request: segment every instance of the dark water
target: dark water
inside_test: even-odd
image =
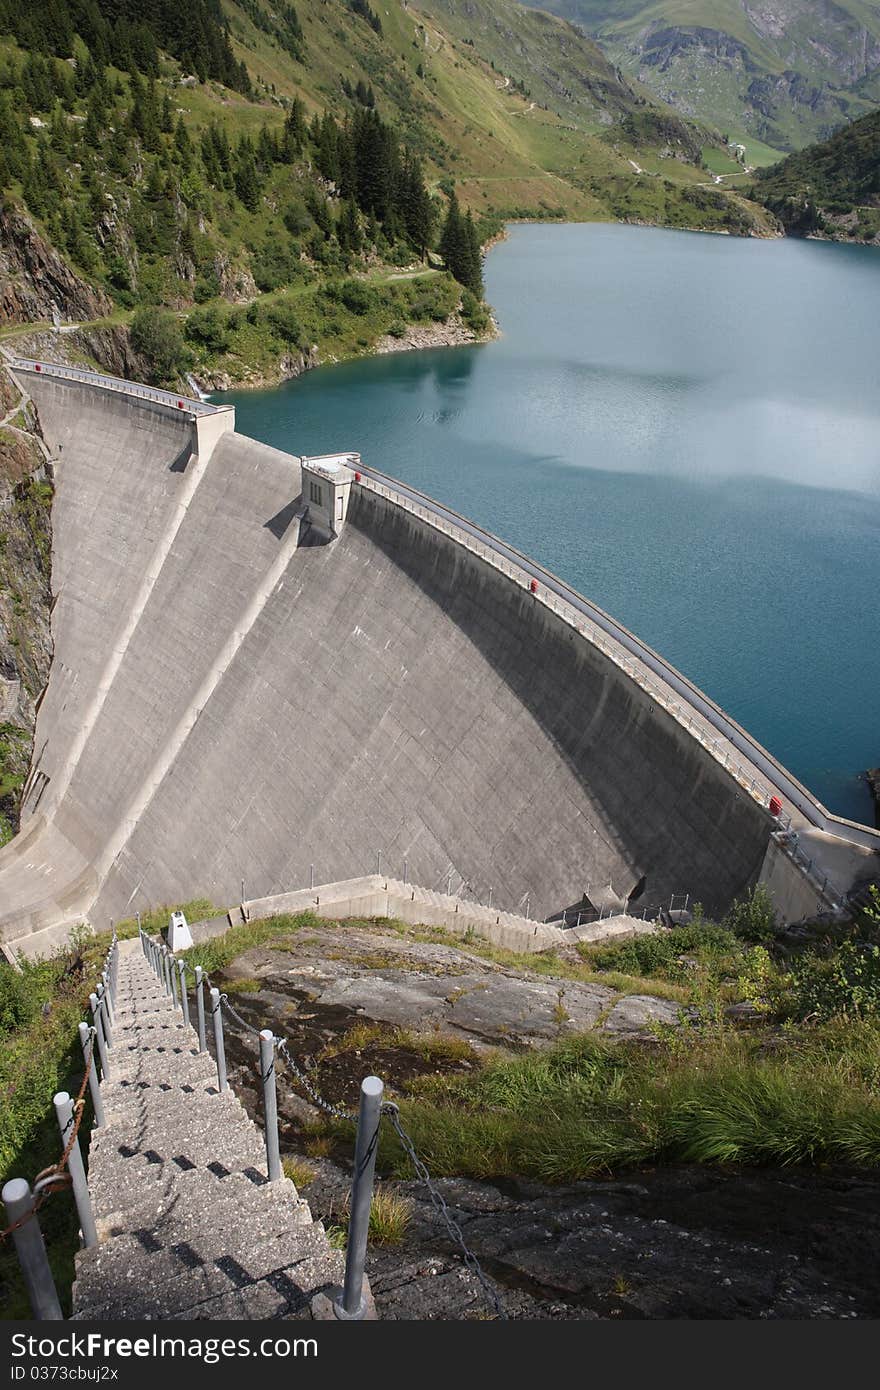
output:
[[[355,449],[370,463],[450,504],[534,556],[637,632],[724,706],[836,812],[870,822],[873,810],[861,770],[880,763],[880,256],[876,249],[794,241],[765,242],[614,226],[519,226],[487,259],[487,285],[504,337],[483,347],[402,354],[325,368],[270,392],[229,393],[241,431],[297,454]]]

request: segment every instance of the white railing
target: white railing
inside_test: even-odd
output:
[[[210,415],[227,412],[233,408],[229,406],[218,406],[157,388],[152,388],[123,379],[96,372],[28,359],[12,358],[9,364],[12,370],[30,371],[42,375],[73,381],[136,398],[147,400],[190,415]]]

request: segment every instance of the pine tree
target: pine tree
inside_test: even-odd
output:
[[[273,165],[278,159],[279,155],[278,146],[274,134],[270,132],[266,125],[262,125],[258,139],[256,157],[257,163],[261,172],[268,173]]]
[[[305,118],[305,107],[298,95],[294,100],[290,111],[285,122],[282,149],[283,158],[288,162],[292,162],[302,152],[308,135],[308,131]]]
[[[462,216],[454,188],[450,196],[449,208],[439,244],[440,253],[448,270],[460,284],[469,289],[481,300],[483,293],[481,256],[479,237],[470,212]]]
[[[420,162],[407,151],[404,158],[401,176],[401,211],[407,238],[421,259],[425,258],[433,236],[434,224],[434,208],[425,185]]]
[[[337,236],[341,249],[357,255],[361,250],[363,241],[356,204],[353,199],[349,197],[343,205],[337,224]]]
[[[457,278],[463,263],[464,238],[461,213],[454,187],[449,198],[449,205],[438,245],[438,249],[448,270]]]
[[[243,136],[239,142],[234,179],[235,192],[239,199],[250,212],[256,212],[260,202],[260,184],[252,144],[248,136]]]
[[[339,131],[335,121],[329,113],[325,113],[320,124],[315,161],[316,166],[323,177],[329,181],[335,183],[339,181],[340,170],[339,159]]]
[[[478,232],[472,218],[472,213],[469,209],[464,220],[465,237],[468,249],[467,280],[463,281],[479,300],[483,299],[484,290],[482,272],[482,250]]]
[[[193,146],[186,127],[182,117],[178,117],[177,123],[174,134],[174,144],[183,172],[189,172],[192,166],[194,155]]]

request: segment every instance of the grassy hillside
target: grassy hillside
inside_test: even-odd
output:
[[[875,0],[770,0],[760,8],[738,0],[582,0],[541,0],[541,6],[569,19],[598,38],[611,60],[689,117],[713,122],[740,142],[751,137],[779,151],[795,149],[828,135],[843,122],[870,112],[880,101],[880,7]],[[767,162],[750,157],[750,163]]]
[[[701,162],[711,136],[657,106],[614,71],[595,46],[569,25],[503,0],[480,0],[466,23],[444,0],[417,10],[402,0],[389,0],[380,13],[363,0],[308,0],[297,8],[254,0],[196,6],[196,29],[179,29],[170,3],[157,4],[148,28],[131,0],[117,5],[130,19],[102,27],[94,17],[108,11],[109,1],[47,0],[42,38],[7,0],[0,0],[0,187],[12,205],[25,206],[40,235],[113,302],[113,322],[132,325],[132,342],[156,380],[172,380],[192,368],[207,382],[269,381],[320,361],[369,351],[385,332],[400,337],[408,324],[452,323],[458,332],[481,334],[487,328],[477,257],[438,253],[454,187],[459,194],[464,239],[486,239],[509,217],[616,218],[742,232],[768,228],[760,210],[714,187]]]
[[[855,122],[824,142],[794,154],[771,168],[761,171],[752,190],[753,196],[764,203],[780,220],[788,231],[797,234],[820,233],[838,238],[880,242],[880,111]]]

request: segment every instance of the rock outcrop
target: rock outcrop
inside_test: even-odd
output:
[[[112,304],[106,295],[78,276],[55,249],[44,239],[30,219],[22,212],[7,205],[0,207],[0,326],[53,319],[55,312],[63,322],[94,319],[111,312]]]
[[[18,798],[30,763],[36,702],[48,678],[52,649],[50,629],[51,593],[51,508],[52,488],[47,464],[35,433],[35,418],[26,408],[20,413],[14,410],[20,394],[6,372],[0,369],[0,418],[11,417],[0,429],[0,844],[5,843],[18,828]]]

